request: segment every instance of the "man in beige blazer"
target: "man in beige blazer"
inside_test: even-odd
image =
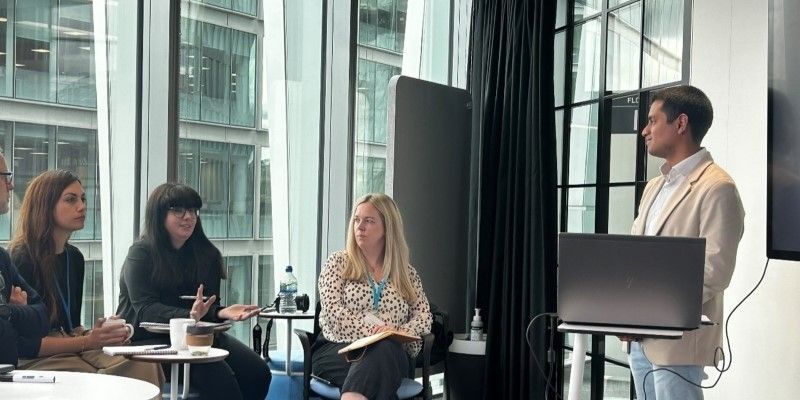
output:
[[[706,238],[706,248],[702,311],[717,325],[705,326],[685,333],[681,340],[647,339],[633,342],[629,359],[638,398],[642,399],[646,390],[648,400],[703,399],[702,389],[698,386],[706,376],[703,367],[716,365],[721,359],[722,334],[724,289],[728,286],[734,269],[738,244],[743,234],[744,211],[734,181],[722,168],[715,164],[709,152],[700,145],[713,119],[713,111],[710,101],[702,91],[689,85],[663,89],[652,96],[647,125],[642,132],[649,153],[666,161],[661,167],[661,175],[649,181],[644,191],[632,230],[632,234]],[[695,384],[687,383],[683,377]]]

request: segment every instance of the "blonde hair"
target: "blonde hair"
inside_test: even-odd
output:
[[[413,303],[418,299],[410,278],[410,258],[408,246],[405,239],[402,218],[395,202],[388,195],[377,193],[372,193],[363,196],[356,201],[352,209],[348,230],[346,247],[347,255],[347,261],[343,271],[343,277],[348,280],[366,282],[369,271],[368,264],[356,242],[354,225],[353,221],[358,206],[365,203],[370,203],[379,213],[385,229],[385,241],[383,265],[384,276],[388,276],[390,280],[406,302]]]

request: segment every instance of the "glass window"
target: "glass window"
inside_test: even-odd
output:
[[[354,199],[364,194],[379,192],[384,192],[385,188],[385,175],[386,161],[384,158],[356,156],[355,171],[356,180],[354,183]]]
[[[630,233],[631,227],[634,219],[635,209],[635,186],[625,186],[623,187],[611,187],[609,190],[609,200],[608,233],[622,234],[626,234]]]
[[[230,109],[229,105],[230,89],[231,60],[230,55],[230,29],[203,22],[201,31],[202,43],[201,76],[201,120],[210,122],[227,124],[230,120]]]
[[[610,149],[611,159],[615,161],[610,164],[610,174],[609,181],[613,183],[624,182],[633,182],[636,178],[636,168],[637,144],[640,139],[638,128],[638,122],[639,94],[615,98],[608,102],[611,106]]]
[[[358,40],[359,44],[368,45],[375,45],[376,41],[377,27],[377,0],[359,0],[359,29]]]
[[[265,147],[261,149],[262,156],[261,161],[260,203],[259,208],[259,237],[264,238],[272,238],[272,212],[271,189],[271,173],[269,153],[269,149]]]
[[[15,46],[9,42],[13,39],[12,21],[14,0],[0,0],[0,96],[12,96],[13,86],[12,77],[14,54],[9,54]]]
[[[201,58],[198,43],[200,23],[194,20],[182,18],[180,25],[179,71],[178,78],[179,106],[179,115],[181,119],[199,120],[200,108],[200,89],[198,81],[200,68],[199,66]]]
[[[13,171],[15,165],[13,157],[12,141],[13,135],[13,123],[5,121],[0,121],[0,152],[2,152],[6,161],[6,166],[9,171]],[[11,233],[11,213],[8,213],[0,215],[0,241],[6,241],[10,239]],[[19,198],[19,192],[15,190],[10,194],[11,210],[17,201],[15,198]]]
[[[86,217],[84,229],[74,232],[72,236],[73,239],[100,239],[100,217],[98,177],[98,155],[96,141],[97,132],[93,130],[64,127],[58,127],[57,132],[57,140],[56,144],[57,156],[57,167],[71,171],[79,177],[85,192],[87,201],[86,208]]]
[[[617,9],[608,14],[606,92],[618,92],[639,89],[639,69],[641,34],[641,3],[637,2],[628,6]]]
[[[55,127],[43,125],[22,123],[15,123],[14,152],[14,180],[16,196],[21,199],[26,191],[29,182],[40,173],[50,169],[51,152],[54,148],[50,145],[55,142]],[[13,210],[16,214],[21,204],[17,201]]]
[[[251,127],[255,127],[255,104],[256,78],[255,74],[256,62],[256,35],[233,30],[231,34],[232,39],[231,54],[230,94],[231,114],[230,121],[231,125],[235,125]]]
[[[232,256],[230,257],[225,257],[225,261],[227,273],[227,279],[222,281],[220,290],[221,304],[253,304],[251,285],[252,279],[252,257],[248,256]],[[252,325],[252,319],[242,321],[238,322],[232,325],[229,334],[235,337],[244,343],[251,343],[250,337]]]
[[[602,8],[602,4],[601,0],[575,0],[574,7],[574,20],[576,21],[590,16],[599,12]]]
[[[681,80],[682,76],[683,48],[683,34],[684,0],[645,0],[643,60],[643,88]]]
[[[567,23],[567,10],[568,0],[557,0],[556,11],[556,23],[555,28],[559,28],[563,26]]]
[[[254,146],[235,144],[231,144],[230,152],[229,205],[229,230],[228,237],[253,237],[254,181]]]
[[[572,188],[568,189],[567,232],[590,233],[595,232],[596,201],[596,187],[581,187],[579,188]]]
[[[81,320],[84,327],[92,327],[97,318],[105,317],[103,299],[103,273],[101,261],[92,261],[86,260],[85,265],[83,292],[83,300],[81,312]]]
[[[228,236],[228,206],[229,202],[228,191],[229,148],[227,143],[200,141],[199,193],[205,203],[201,212],[203,228],[209,237],[224,238]]]
[[[574,28],[572,81],[573,97],[573,102],[579,102],[596,98],[599,94],[600,59],[600,47],[601,31],[599,19],[593,19]]]
[[[562,182],[563,160],[563,134],[564,136],[563,122],[564,110],[557,110],[555,113],[556,141],[556,148],[557,170],[557,183],[559,186]]]
[[[16,3],[15,38],[15,89],[17,98],[53,102],[57,99],[54,84],[56,80],[54,75],[55,69],[54,60],[50,57],[52,40],[51,27],[51,9],[55,9],[55,0],[29,0]]]
[[[555,100],[555,107],[564,106],[565,94],[563,89],[565,85],[566,50],[565,46],[566,34],[565,32],[558,32],[554,38],[554,78]]]
[[[203,3],[223,8],[231,9],[231,0],[201,0]]]
[[[258,15],[258,0],[232,0],[232,10],[255,16]]]
[[[598,134],[597,130],[598,112],[598,107],[597,103],[574,108],[572,112],[570,129],[569,148],[569,184],[588,184],[595,183],[597,178],[597,156]]]
[[[93,19],[92,2],[88,0],[60,0],[58,11],[58,26],[56,30],[58,54],[57,58],[58,68],[58,103],[96,108],[95,71],[93,28]]]
[[[177,166],[178,171],[177,176],[178,181],[199,190],[199,167],[200,163],[199,148],[199,141],[188,139],[179,139],[178,149]],[[204,230],[207,232],[208,228],[204,226]]]

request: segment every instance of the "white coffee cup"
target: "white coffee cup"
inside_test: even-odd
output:
[[[126,340],[130,340],[134,333],[134,328],[132,324],[126,323],[126,319],[116,318],[107,318],[102,325],[103,327],[110,326],[118,326],[120,325],[125,327],[128,332],[127,337],[126,335]]]
[[[172,318],[170,321],[170,342],[173,349],[180,350],[188,350],[188,347],[186,343],[186,329],[187,327],[195,324],[197,322],[192,318]]]

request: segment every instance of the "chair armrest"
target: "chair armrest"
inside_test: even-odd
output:
[[[431,353],[433,345],[434,339],[434,335],[431,333],[427,333],[422,337],[423,341],[423,345],[422,349],[423,353],[423,364],[422,368],[423,378],[423,397],[427,399],[431,395],[432,391],[430,384],[430,363]]]
[[[302,345],[304,357],[303,358],[303,385],[304,399],[308,399],[310,394],[310,380],[312,367],[311,364],[311,355],[312,333],[299,329],[294,329],[294,333],[298,336]],[[288,359],[287,363],[291,361]]]

